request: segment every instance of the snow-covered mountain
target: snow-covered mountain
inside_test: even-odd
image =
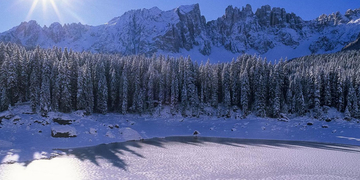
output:
[[[343,15],[338,12],[328,15],[324,14],[313,20],[307,21],[293,13],[287,13],[285,9],[276,7],[272,8],[268,5],[261,7],[254,12],[250,5],[240,8],[230,6],[226,8],[224,15],[216,20],[207,22],[204,16],[202,16],[198,4],[181,6],[170,11],[163,11],[157,8],[133,10],[111,20],[107,24],[96,26],[91,26],[80,24],[64,24],[54,23],[48,27],[42,27],[34,21],[24,22],[18,26],[0,34],[0,41],[17,43],[29,48],[33,48],[38,45],[44,48],[50,48],[54,46],[71,48],[76,51],[86,51],[106,53],[137,54],[151,55],[157,53],[176,55],[192,55],[193,59],[206,60],[209,56],[214,61],[231,60],[227,57],[234,57],[242,53],[259,54],[271,60],[283,57],[293,58],[314,53],[329,53],[339,51],[349,44],[357,39],[360,31],[360,9],[349,10]]]

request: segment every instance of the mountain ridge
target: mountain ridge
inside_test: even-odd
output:
[[[201,14],[199,4],[180,6],[171,10],[163,11],[156,7],[145,9],[132,10],[112,19],[106,24],[95,26],[84,25],[80,23],[64,24],[56,23],[42,27],[34,21],[24,22],[17,26],[0,34],[0,41],[17,43],[31,49],[38,45],[44,48],[50,48],[54,46],[71,48],[76,51],[89,51],[97,53],[118,53],[126,55],[135,54],[143,54],[150,55],[157,53],[175,55],[193,55],[200,58],[208,58],[217,55],[219,59],[223,56],[236,56],[244,53],[261,55],[270,59],[285,57],[291,58],[305,55],[338,52],[350,43],[356,40],[360,31],[360,9],[349,10],[343,15],[339,12],[328,15],[324,14],[313,20],[307,21],[293,13],[287,13],[285,9],[277,7],[272,8],[268,5],[263,6],[254,12],[249,4],[241,8],[229,6],[225,9],[225,14],[216,20],[208,21]]]

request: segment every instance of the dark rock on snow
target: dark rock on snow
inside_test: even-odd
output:
[[[71,119],[69,119],[58,117],[54,118],[53,117],[53,122],[55,122],[61,125],[69,125],[76,121],[77,120]]]

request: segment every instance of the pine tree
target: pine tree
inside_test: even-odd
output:
[[[217,108],[218,104],[219,85],[219,79],[217,69],[218,71],[218,66],[213,66],[212,71],[212,76],[211,80],[212,78],[211,91],[212,89],[211,98],[211,105],[216,108]]]
[[[120,96],[122,100],[121,109],[122,114],[126,114],[127,113],[128,105],[128,83],[127,72],[127,68],[128,67],[124,66],[121,77],[122,79],[122,87],[121,85],[122,90],[120,91],[122,94]]]
[[[178,77],[176,76],[176,72],[174,71],[172,71],[172,73],[171,80],[172,78],[171,85],[171,105],[170,103],[171,110],[170,110],[172,115],[175,115],[177,112],[177,108],[176,108],[178,101],[179,92],[178,81]]]
[[[230,109],[231,104],[230,89],[230,70],[228,65],[226,63],[224,67],[223,68],[222,75],[222,79],[223,95],[223,100],[222,100],[224,105],[226,109]]]
[[[154,109],[154,84],[155,74],[153,64],[150,64],[150,66],[147,73],[148,78],[147,83],[147,96],[148,106],[148,110],[152,113]],[[161,88],[160,92],[161,90],[162,90]],[[162,93],[158,93],[160,94]]]
[[[77,91],[77,107],[75,107],[79,110],[85,110],[85,108],[87,105],[85,96],[86,96],[84,91],[85,89],[85,75],[86,69],[85,64],[84,66],[79,68],[78,70]]]
[[[32,71],[30,77],[30,105],[33,112],[36,112],[37,110],[38,101],[37,97],[38,91],[39,89],[37,87],[38,81],[37,77],[37,73],[34,71]]]
[[[107,102],[108,98],[108,88],[106,79],[104,65],[101,61],[97,68],[97,72],[96,70],[98,80],[97,95],[97,111],[103,114],[106,114],[108,110]]]
[[[7,92],[6,88],[2,87],[1,92],[1,98],[0,102],[1,102],[0,106],[0,110],[2,111],[7,110],[10,103],[8,99]]]
[[[299,116],[303,116],[306,112],[305,102],[304,100],[304,96],[302,90],[302,86],[300,82],[299,83],[299,79],[296,84],[296,109]]]
[[[187,92],[188,92],[187,87],[187,85],[186,80],[183,84],[182,82],[181,97],[181,114],[184,116],[186,116],[186,111],[189,105],[188,105],[189,103],[187,97],[188,97]],[[185,74],[184,72],[184,78],[183,78],[184,80],[188,78],[185,76],[187,76],[186,72]]]
[[[110,72],[110,85],[109,83],[110,89],[109,95],[110,97],[110,103],[111,107],[109,107],[109,110],[114,111],[116,110],[119,105],[119,83],[118,76],[116,70],[116,68],[114,62],[111,63]]]
[[[59,65],[59,70],[58,79],[60,91],[59,108],[60,111],[66,113],[71,111],[72,109],[71,93],[70,88],[71,90],[70,82],[71,80],[70,75],[71,77],[71,73],[69,70],[68,61],[65,54],[64,54]]]
[[[240,68],[238,64],[238,60],[236,61],[233,59],[230,66],[230,74],[231,92],[231,99],[232,105],[238,105],[240,101],[239,97],[240,89],[238,88],[239,86],[239,73]]]
[[[346,106],[344,114],[344,119],[350,121],[351,119],[351,114],[349,110],[348,106]]]
[[[319,80],[317,77],[315,80],[315,85],[314,100],[314,114],[315,112],[314,116],[315,118],[319,118],[323,115],[322,114],[320,103],[321,103],[320,100],[320,89]]]
[[[59,104],[61,94],[60,93],[61,91],[60,86],[60,82],[59,67],[59,61],[55,59],[51,74],[53,82],[51,83],[52,89],[52,101],[51,99],[52,105],[52,110],[57,111],[61,110],[60,109]]]
[[[91,68],[89,63],[85,63],[87,64],[84,67],[84,84],[83,88],[86,105],[85,108],[86,113],[89,114],[93,113],[94,108],[95,104],[94,98],[95,100],[94,93],[94,84],[92,78],[92,73]]]
[[[79,60],[78,56],[71,52],[69,56],[71,56],[68,61],[69,63],[70,79],[70,85],[71,103],[71,109],[76,109],[77,105],[77,92],[78,68],[79,70],[78,64]]]
[[[240,77],[241,85],[241,105],[243,112],[245,116],[249,114],[249,99],[248,97],[250,89],[248,73],[246,72],[248,71],[244,71]]]
[[[325,93],[324,102],[325,100],[324,105],[331,107],[329,106],[331,106],[331,99],[332,101],[331,93],[330,80],[328,74],[325,78],[325,87],[324,92],[325,90],[324,95]]]
[[[341,80],[339,80],[337,86],[338,99],[337,110],[341,112],[343,112],[345,106],[344,104],[345,102],[343,89],[343,85]]]
[[[40,93],[40,111],[44,117],[45,116],[46,116],[49,111],[51,110],[50,108],[51,104],[51,100],[50,95],[51,97],[50,90],[51,67],[51,63],[50,60],[46,59],[44,59],[42,70],[42,79]]]
[[[3,92],[3,96],[8,96],[6,97],[8,100],[10,105],[13,106],[15,105],[17,92],[17,82],[16,67],[14,63],[14,60],[7,55],[5,55],[5,58],[3,63],[1,67],[2,78],[2,82],[1,83],[5,86],[2,88],[6,88],[6,93],[4,94]]]
[[[30,77],[30,96],[31,108],[33,112],[36,112],[39,105],[40,97],[40,93],[39,92],[41,88],[41,75],[40,71],[41,63],[41,59],[42,59],[44,55],[42,51],[41,51],[39,47],[37,47],[34,52],[32,57],[30,61],[31,70]]]

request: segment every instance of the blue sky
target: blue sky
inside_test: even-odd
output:
[[[75,23],[80,22],[84,24],[95,25],[103,24],[115,17],[122,15],[123,13],[132,9],[150,8],[156,6],[163,10],[169,10],[182,5],[199,3],[202,14],[206,17],[207,21],[215,19],[223,15],[226,7],[229,5],[236,7],[240,7],[250,4],[254,11],[263,5],[269,4],[273,7],[283,7],[289,12],[293,12],[306,20],[314,19],[322,14],[329,14],[333,12],[339,11],[343,14],[348,9],[353,9],[360,8],[360,0],[302,0],[300,1],[286,0],[202,0],[0,0],[0,33],[20,24],[23,21],[35,20],[41,25],[49,25],[54,22],[67,23]]]

